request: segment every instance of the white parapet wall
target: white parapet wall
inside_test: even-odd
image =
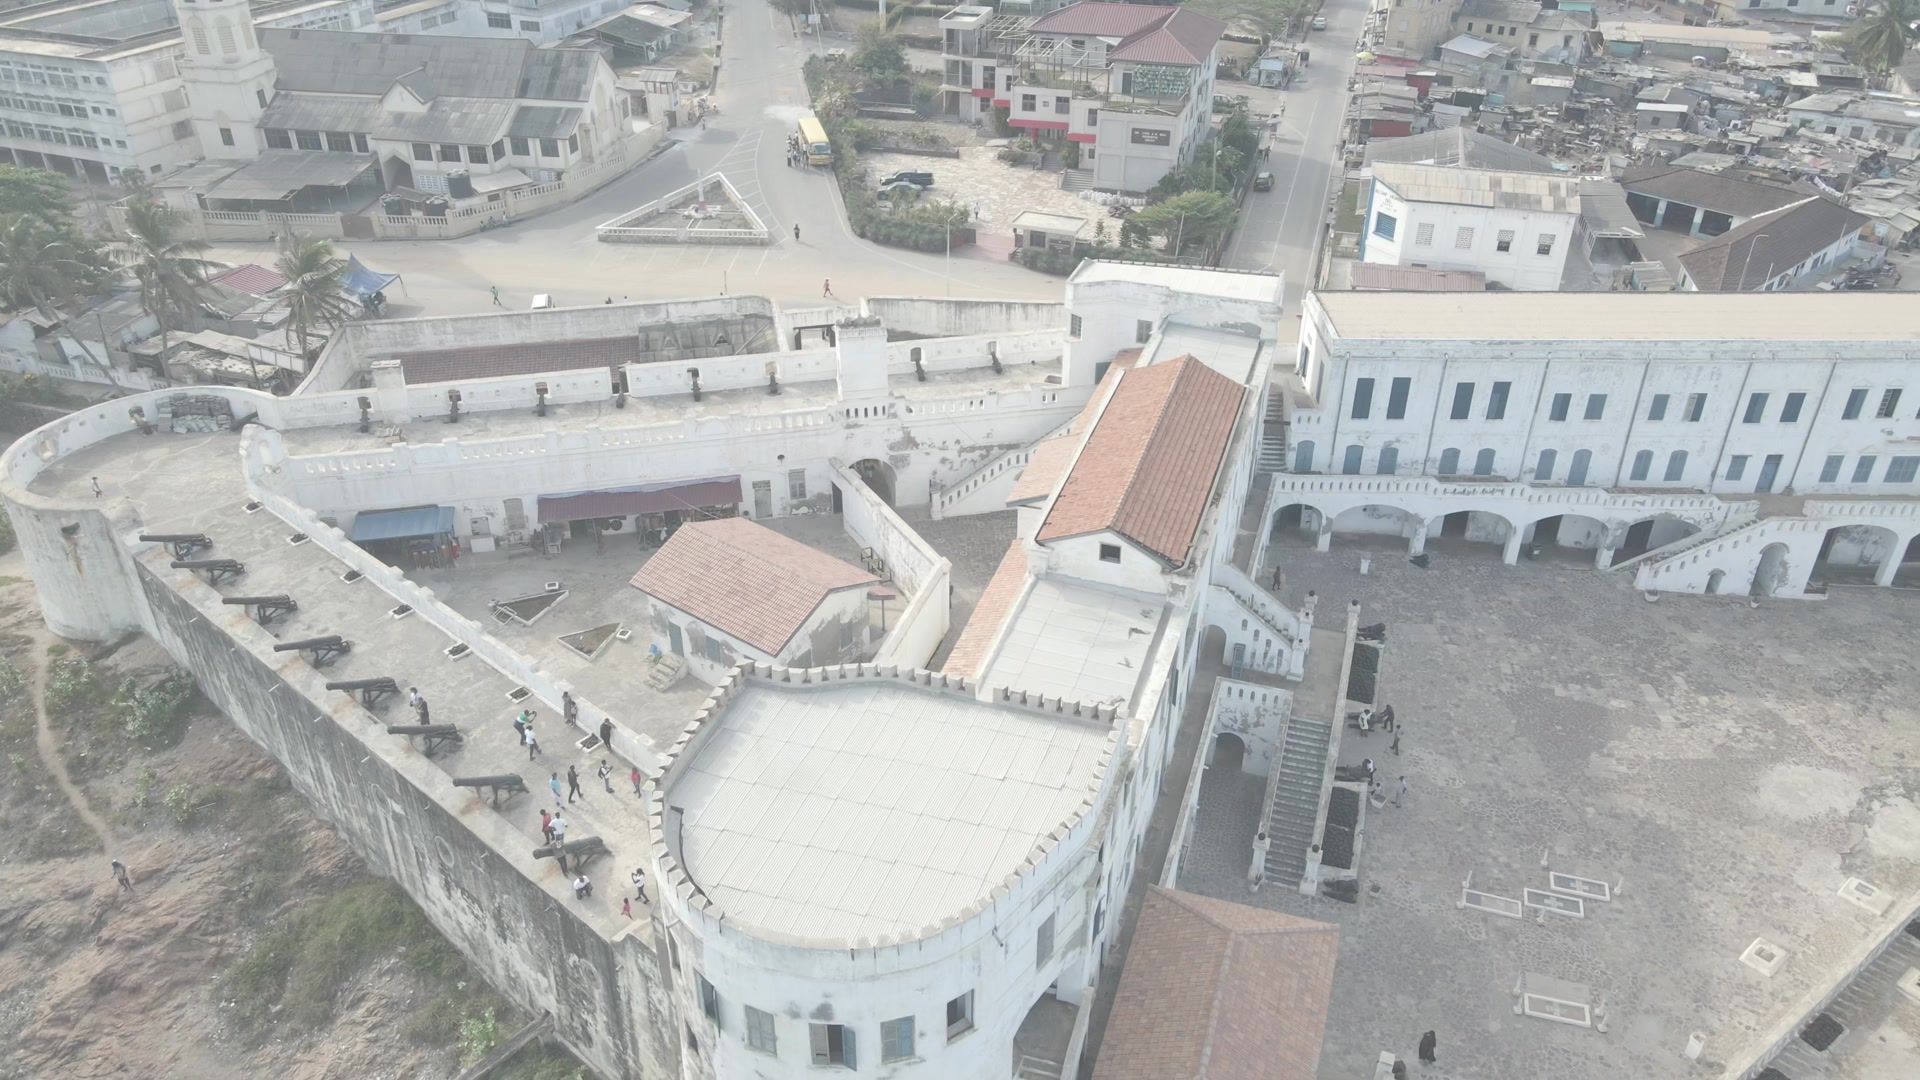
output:
[[[596,226],[596,238],[602,242],[629,243],[766,244],[771,240],[768,228],[723,174],[712,173],[625,214]],[[702,208],[716,203],[744,219],[744,226],[728,227],[702,225],[715,219]]]

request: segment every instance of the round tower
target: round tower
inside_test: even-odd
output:
[[[173,0],[183,35],[183,58],[179,67],[188,98],[192,122],[206,158],[252,160],[266,147],[258,124],[273,94],[276,74],[273,58],[259,45],[248,0]]]

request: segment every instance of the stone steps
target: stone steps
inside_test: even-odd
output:
[[[1063,173],[1061,183],[1061,189],[1067,191],[1076,191],[1091,190],[1094,186],[1094,175],[1091,170],[1081,169],[1066,169]]]
[[[1326,757],[1332,734],[1329,722],[1294,716],[1290,721],[1282,741],[1277,777],[1265,820],[1270,843],[1265,862],[1265,875],[1269,880],[1291,883],[1299,881],[1305,869],[1323,794]]]

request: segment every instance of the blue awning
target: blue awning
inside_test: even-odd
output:
[[[384,274],[372,271],[364,266],[356,257],[350,256],[343,284],[348,292],[362,300],[401,279],[399,274]]]
[[[358,513],[354,520],[350,539],[357,543],[401,539],[423,538],[453,533],[454,524],[454,509],[446,506],[427,506],[407,509]]]

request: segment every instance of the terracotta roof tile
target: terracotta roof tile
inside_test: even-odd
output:
[[[1185,564],[1237,419],[1244,394],[1242,386],[1190,356],[1125,372],[1109,399],[1035,539],[1041,542],[1111,530],[1175,566]]]
[[[994,636],[1014,607],[1025,581],[1027,565],[1024,541],[1017,536],[1011,543],[979,599],[948,657],[944,669],[946,673],[971,677],[977,674],[985,661]]]
[[[275,270],[256,264],[249,263],[238,266],[208,278],[209,283],[216,283],[255,296],[265,297],[288,283],[288,278]]]
[[[1338,927],[1280,913],[1152,886],[1144,898],[1093,1074],[1096,1080],[1313,1080],[1318,1068],[1338,949]]]
[[[1135,365],[1144,350],[1136,348],[1117,353],[1089,401],[1070,423],[1065,433],[1038,443],[1031,458],[1009,493],[1006,505],[1013,506],[1045,498],[1051,494],[1060,477],[1065,473],[1083,434],[1099,411],[1100,405],[1122,373]]]
[[[1181,7],[1083,1],[1053,11],[1036,21],[1029,30],[1033,33],[1082,35],[1122,39],[1109,55],[1113,59],[1193,65],[1203,64],[1225,29],[1224,23]]]
[[[683,524],[631,579],[632,586],[769,655],[779,654],[829,593],[878,582],[875,576],[747,519],[728,518]]]

